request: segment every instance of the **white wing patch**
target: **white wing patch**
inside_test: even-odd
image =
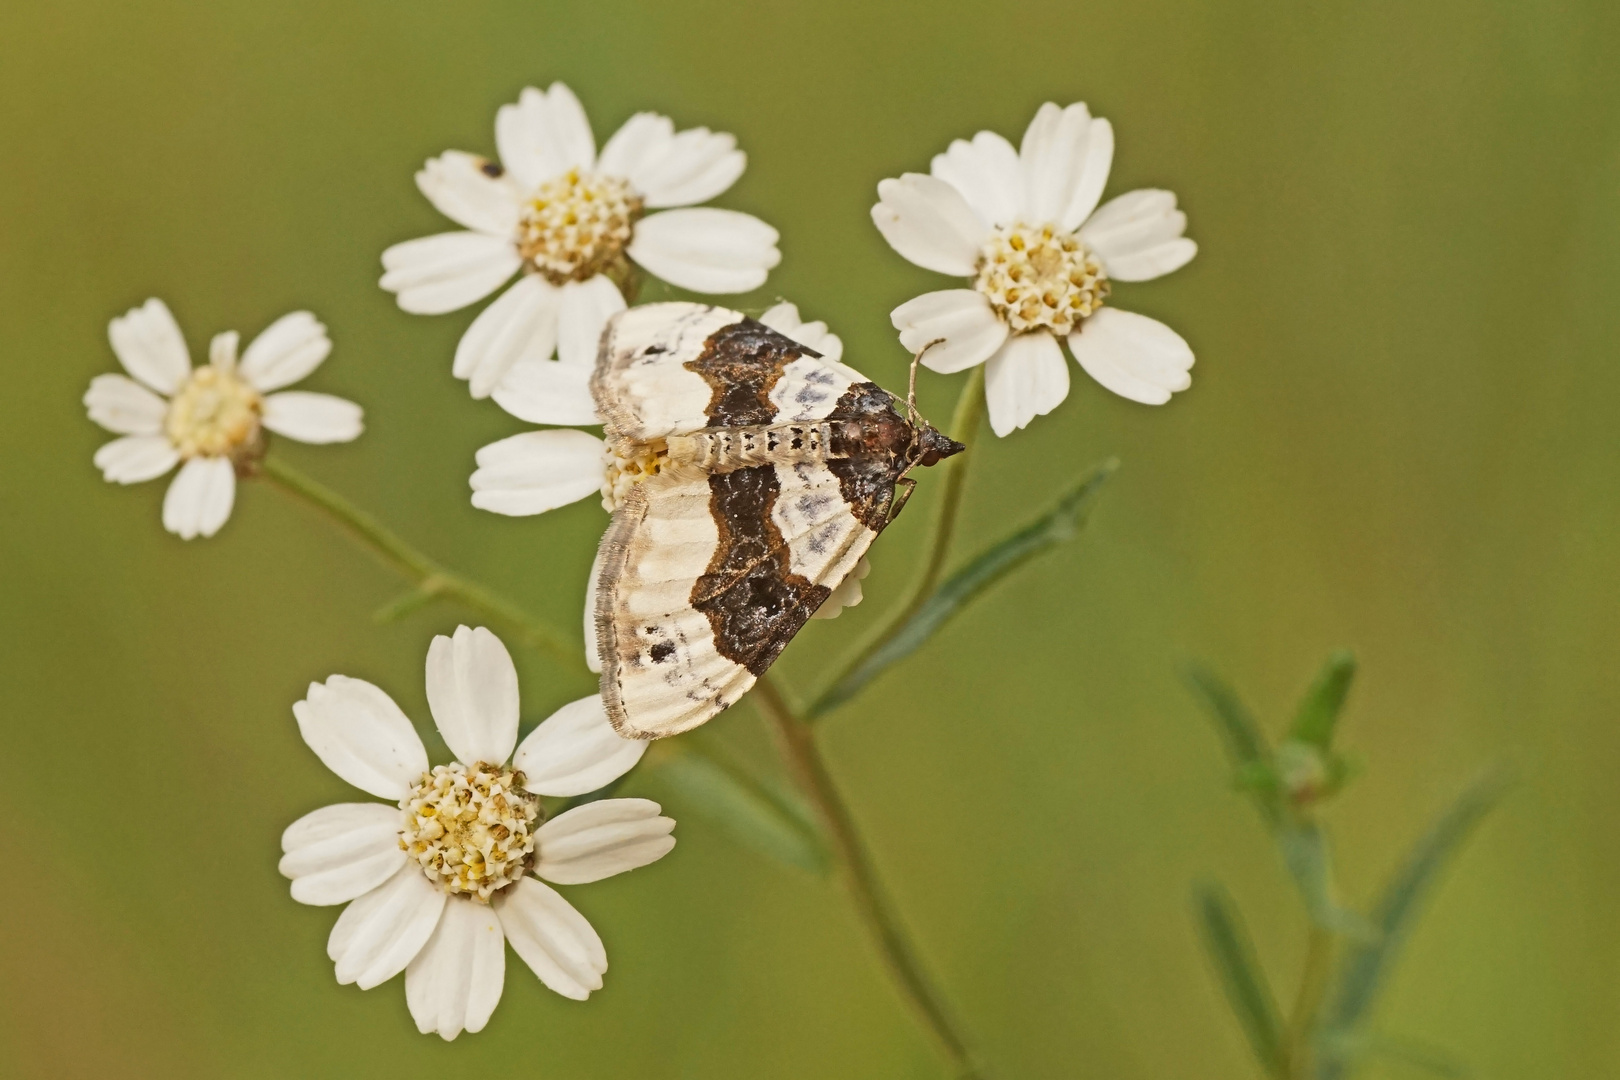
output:
[[[612,318],[604,335],[592,387],[609,442],[617,449],[703,429],[709,422],[706,412],[712,397],[712,389],[702,376],[683,367],[702,354],[707,339],[720,329],[742,321],[746,317],[737,311],[701,304],[672,302],[636,306]]]
[[[778,411],[774,422],[781,423],[816,421],[827,417],[843,394],[853,385],[868,381],[859,373],[841,364],[814,357],[802,356],[786,365],[768,398]]]
[[[788,546],[791,572],[830,589],[836,589],[851,572],[877,535],[855,517],[841,493],[838,479],[825,465],[812,463],[776,464],[780,492],[770,514]]]
[[[706,474],[693,470],[669,470],[636,486],[617,510],[602,543],[596,593],[597,648],[603,667],[602,690],[609,717],[622,736],[653,739],[693,728],[739,699],[756,680],[744,667],[722,656],[716,648],[709,619],[691,605],[694,583],[706,570],[718,544],[718,531],[710,511],[710,492]]]

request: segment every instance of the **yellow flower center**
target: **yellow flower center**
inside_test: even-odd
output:
[[[431,880],[449,894],[463,894],[486,904],[494,892],[522,878],[534,859],[536,841],[533,832],[542,815],[539,798],[523,789],[523,774],[481,761],[471,767],[456,763],[432,768],[400,803],[405,819],[400,831],[400,845]]]
[[[555,284],[586,280],[618,263],[632,236],[634,223],[643,213],[643,199],[622,179],[571,170],[542,184],[530,199],[518,226],[518,250],[531,267]]]
[[[659,473],[668,460],[668,450],[663,440],[658,440],[643,449],[642,453],[630,458],[619,457],[610,447],[606,452],[605,480],[602,489],[602,505],[607,512],[612,513],[636,484]]]
[[[250,455],[261,443],[262,394],[230,369],[209,364],[197,368],[171,400],[165,419],[165,432],[183,458],[224,456],[239,459]]]
[[[1017,333],[1045,329],[1064,336],[1102,306],[1111,288],[1098,258],[1073,234],[1049,225],[997,227],[982,250],[974,287],[988,298],[999,316]]]

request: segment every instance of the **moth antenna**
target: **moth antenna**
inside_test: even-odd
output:
[[[946,339],[942,337],[931,340],[915,353],[913,360],[910,366],[907,405],[907,420],[914,428],[919,423],[920,417],[915,404],[917,371],[923,355],[933,347],[944,343]]]

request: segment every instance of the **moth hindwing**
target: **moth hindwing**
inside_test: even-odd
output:
[[[619,500],[593,570],[594,618],[603,699],[614,726],[625,736],[656,739],[698,726],[740,698],[851,571],[890,518],[898,485],[909,484],[908,471],[963,449],[912,415],[911,410],[864,376],[735,311],[685,302],[635,307],[612,318],[603,336],[591,387],[612,453],[640,464],[642,478]]]

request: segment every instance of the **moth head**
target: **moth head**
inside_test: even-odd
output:
[[[943,434],[924,421],[920,421],[911,448],[911,461],[914,466],[927,467],[937,464],[941,460],[952,456],[966,450],[965,446]]]

